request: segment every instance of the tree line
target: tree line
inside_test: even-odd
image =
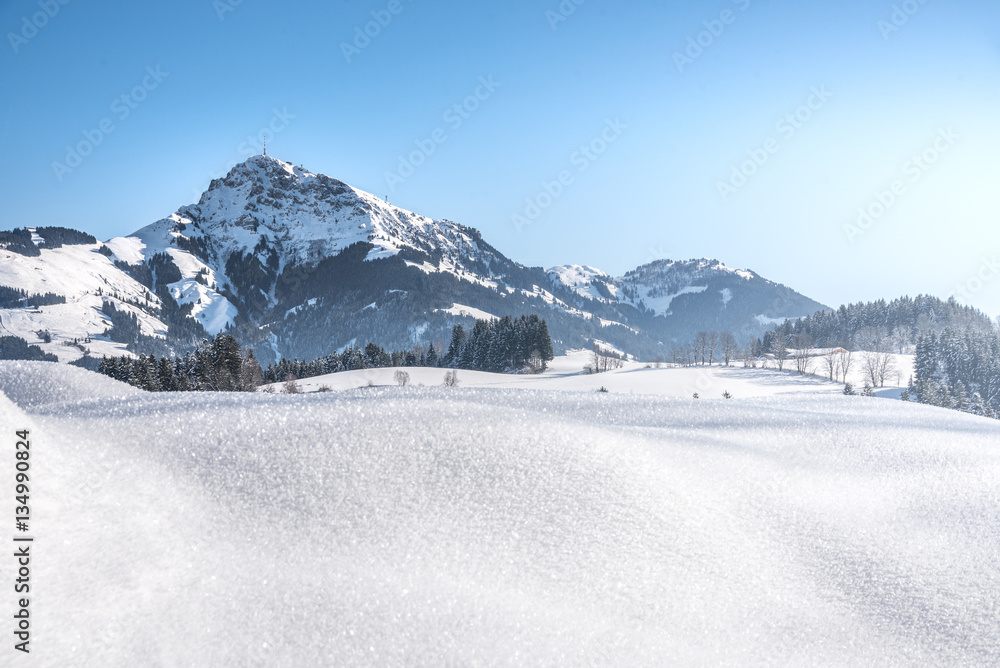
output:
[[[219,333],[212,339],[205,339],[192,351],[180,356],[139,355],[102,358],[97,370],[101,373],[148,391],[252,391],[261,384],[308,378],[337,372],[369,368],[423,366],[503,372],[540,372],[553,357],[552,345],[545,321],[535,315],[478,321],[468,335],[460,324],[453,328],[451,342],[446,353],[440,356],[433,343],[427,348],[415,347],[405,351],[388,351],[374,343],[368,343],[364,348],[352,347],[309,361],[283,359],[262,369],[250,348],[245,353],[231,334]]]
[[[96,238],[89,234],[73,229],[55,226],[49,227],[39,227],[34,232],[43,239],[37,246],[33,240],[31,232],[26,228],[21,228],[5,231],[0,231],[0,249],[6,250],[30,257],[36,257],[40,255],[40,249],[52,249],[59,248],[65,245],[88,245],[97,243]]]
[[[946,301],[932,296],[920,295],[915,298],[906,296],[890,301],[880,300],[872,302],[843,305],[838,310],[823,310],[797,320],[788,320],[765,334],[763,342],[766,348],[771,337],[782,333],[790,340],[804,333],[818,347],[904,352],[916,344],[919,338],[929,332],[940,333],[946,328],[985,332],[993,331],[993,324],[988,316],[972,307],[959,304],[953,297]]]
[[[949,408],[993,418],[1000,416],[1000,336],[995,332],[964,331],[948,328],[939,334],[932,332],[925,335],[916,342],[915,377],[907,391],[905,398],[932,405]]]
[[[446,351],[438,351],[432,343],[427,347],[415,346],[407,350],[388,351],[374,343],[368,343],[363,349],[353,346],[340,353],[335,352],[308,362],[283,359],[267,367],[264,372],[265,381],[271,383],[284,381],[290,377],[301,379],[344,371],[372,368],[395,367],[438,367],[484,371],[500,373],[541,372],[554,357],[551,338],[545,320],[534,314],[516,318],[509,316],[492,320],[478,319],[469,333],[462,325],[455,325]]]
[[[212,339],[205,339],[193,350],[181,356],[163,356],[158,358],[154,355],[103,357],[97,369],[98,372],[147,391],[253,391],[263,383],[263,373],[251,350],[243,351],[234,337],[220,332]]]
[[[31,345],[25,339],[15,336],[0,336],[0,360],[21,360],[58,362],[58,356],[43,351],[38,345]]]
[[[23,289],[0,285],[0,308],[17,308],[26,306],[35,308],[48,305],[63,304],[66,300],[64,296],[53,293],[37,294],[31,294]]]

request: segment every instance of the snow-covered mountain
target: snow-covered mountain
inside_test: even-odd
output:
[[[235,324],[242,307],[251,313],[277,307],[281,297],[275,294],[277,278],[292,267],[309,268],[355,244],[366,244],[365,261],[415,254],[423,261],[406,260],[407,264],[427,273],[446,272],[461,279],[495,288],[488,267],[499,259],[493,249],[480,247],[478,232],[449,221],[431,219],[391,205],[381,199],[340,182],[271,157],[256,156],[235,167],[224,179],[214,180],[196,204],[180,208],[177,212],[126,237],[108,241],[115,257],[130,264],[140,264],[161,253],[166,253],[180,270],[185,281],[170,285],[172,294],[183,302],[201,302],[195,313],[210,312],[203,320],[210,333]],[[195,281],[200,272],[203,280]]]
[[[664,355],[671,344],[689,341],[699,329],[728,329],[741,337],[758,334],[772,321],[811,313],[823,306],[749,271],[732,270],[713,260],[684,262],[656,261],[616,279],[595,268],[569,265],[546,271],[517,264],[489,245],[475,229],[446,220],[431,219],[393,205],[342,182],[268,156],[254,156],[211,183],[198,201],[127,236],[100,243],[84,234],[58,236],[64,243],[50,243],[53,227],[5,234],[0,241],[0,285],[27,291],[28,301],[0,304],[0,334],[15,334],[68,361],[80,356],[87,346],[95,356],[124,347],[161,352],[224,330],[232,331],[264,359],[279,356],[311,357],[371,340],[392,348],[446,340],[453,323],[470,323],[470,318],[536,312],[548,320],[557,350],[584,346],[597,339],[639,356]],[[49,292],[67,301],[24,308],[33,296]],[[62,345],[74,339],[85,341],[81,346]],[[53,342],[41,341],[46,331]]]
[[[730,330],[740,338],[758,334],[762,328],[823,309],[822,305],[786,287],[763,278],[752,271],[731,268],[716,260],[704,258],[684,261],[658,260],[642,266],[617,279],[590,266],[564,265],[550,269],[548,273],[551,281],[570,290],[582,300],[597,302],[624,312],[634,308],[647,319],[646,329],[658,333],[664,340],[689,341],[699,329]]]

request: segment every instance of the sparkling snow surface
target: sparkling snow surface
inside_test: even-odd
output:
[[[66,366],[37,364],[38,389],[21,363],[0,363],[0,419],[9,432],[0,442],[1,461],[12,462],[14,428],[32,428],[32,604],[32,657],[45,666],[663,665],[996,665],[1000,658],[1000,422],[896,401],[805,392],[761,398],[702,399],[503,388],[385,387],[306,395],[157,394],[111,391],[107,380]],[[10,517],[12,484],[0,485],[0,503]],[[14,596],[0,596],[0,614],[11,620]],[[0,560],[6,580],[13,561]]]

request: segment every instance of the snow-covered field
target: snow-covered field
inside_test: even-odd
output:
[[[582,369],[593,361],[590,352],[578,350],[555,358],[545,373],[534,375],[514,375],[458,370],[459,387],[474,388],[594,391],[604,386],[609,392],[691,398],[697,392],[701,398],[721,397],[724,391],[735,397],[760,397],[791,393],[836,394],[843,392],[843,384],[829,381],[824,372],[819,358],[811,362],[811,374],[801,375],[795,371],[794,359],[786,361],[784,370],[770,369],[747,369],[735,360],[729,368],[722,365],[673,368],[663,364],[659,367],[632,361],[624,362],[621,369],[599,374],[585,374]],[[299,380],[296,384],[302,392],[309,393],[324,387],[333,390],[345,390],[373,386],[396,386],[395,368],[379,368],[337,373]],[[894,355],[895,368],[900,370],[899,378],[894,374],[884,388],[877,388],[876,394],[897,398],[912,373],[913,355]],[[405,368],[411,386],[442,386],[446,370],[437,368]],[[855,352],[848,378],[859,392],[864,384],[862,354]],[[282,392],[284,383],[277,383],[270,387],[275,392]]]
[[[842,396],[837,385],[770,371],[708,369],[713,385],[696,401],[682,391],[699,370],[629,368],[597,376],[573,376],[566,357],[545,377],[476,387],[478,375],[459,371],[459,387],[440,387],[441,370],[427,370],[427,387],[393,385],[390,369],[382,386],[313,394],[146,394],[63,364],[0,362],[0,461],[8,481],[0,485],[0,516],[12,521],[13,429],[32,429],[32,660],[44,666],[662,665],[996,665],[1000,659],[1000,422],[897,401]],[[12,620],[14,597],[8,585],[0,599],[0,617]],[[673,385],[681,389],[674,398],[642,390]],[[2,578],[10,582],[13,558],[0,558]],[[735,399],[715,398],[728,388]]]

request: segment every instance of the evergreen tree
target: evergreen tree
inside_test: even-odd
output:
[[[454,325],[452,332],[451,341],[448,350],[444,359],[444,366],[449,367],[454,367],[459,365],[461,360],[466,341],[466,335],[462,325]]]

